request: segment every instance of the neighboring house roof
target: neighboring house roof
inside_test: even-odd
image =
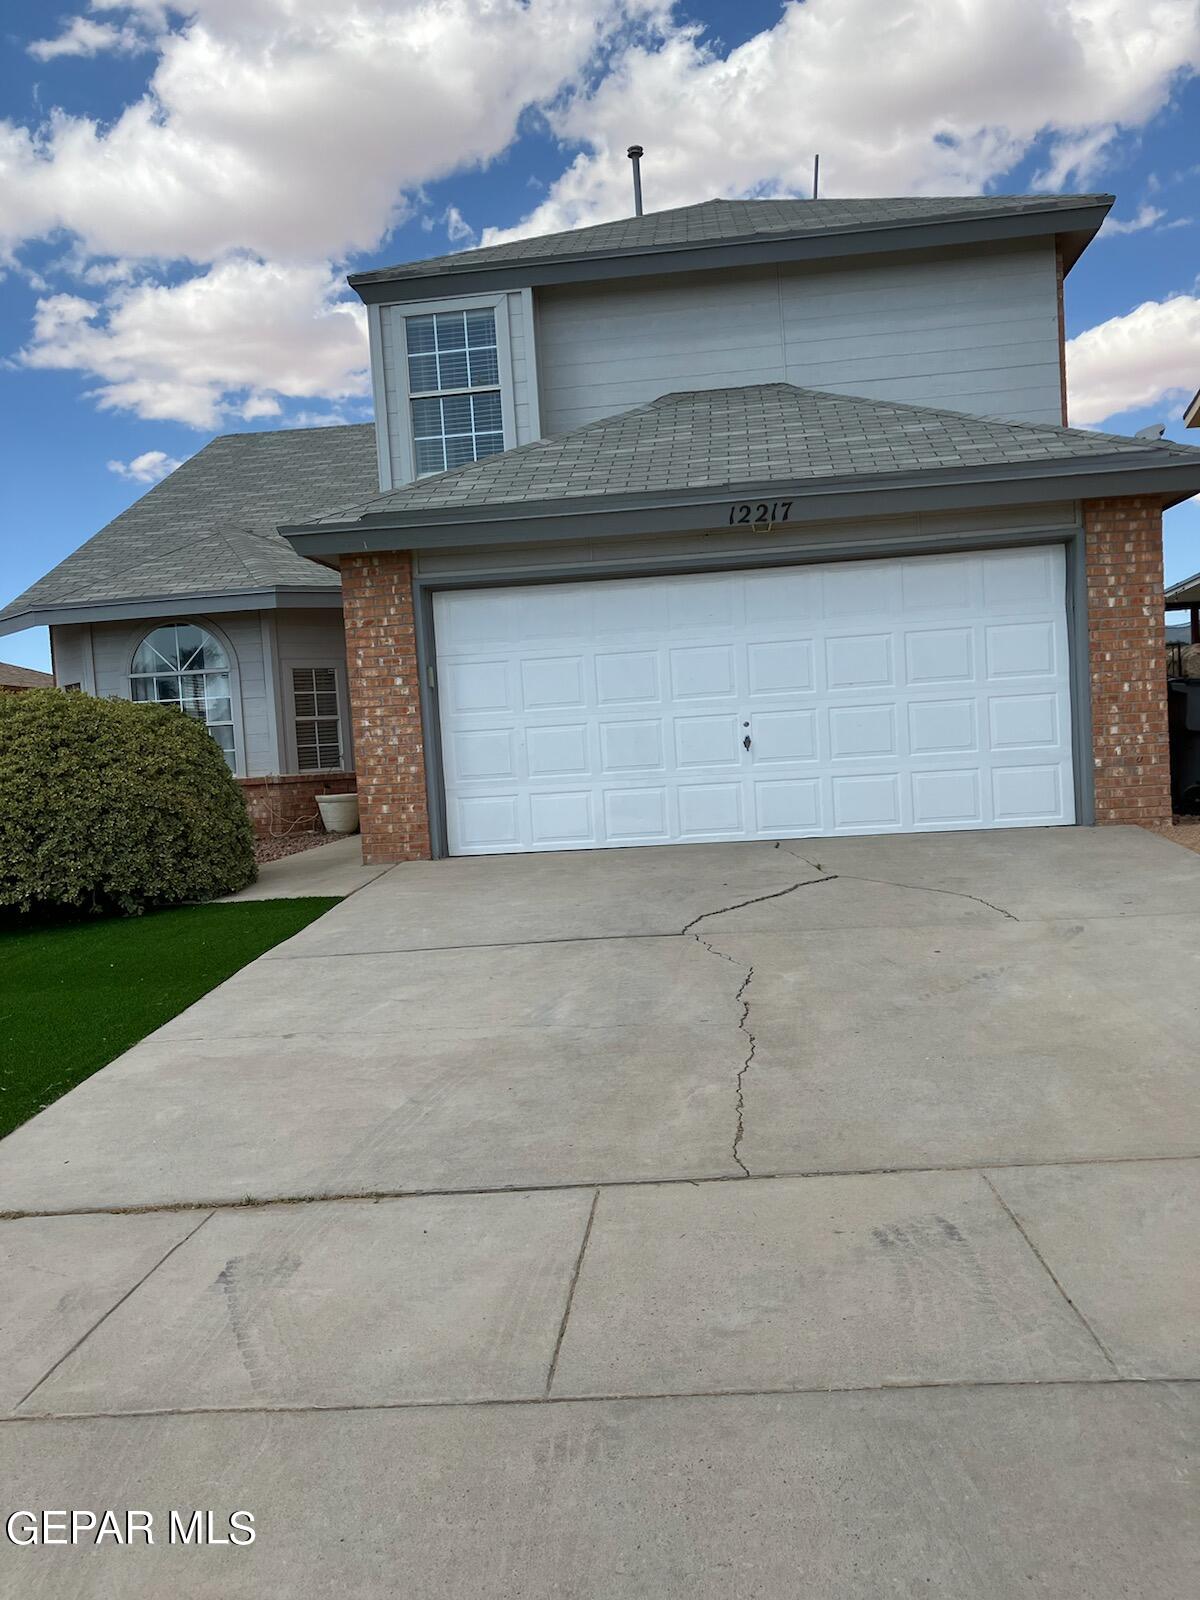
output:
[[[1009,422],[935,408],[773,384],[670,394],[610,418],[355,502],[303,525],[283,528],[299,550],[316,555],[390,546],[411,547],[464,541],[463,523],[492,524],[510,538],[519,524],[551,518],[558,539],[582,532],[572,517],[616,508],[669,511],[671,527],[696,527],[699,507],[733,499],[817,497],[823,504],[805,514],[830,514],[824,503],[834,496],[864,513],[864,496],[886,491],[889,510],[901,489],[965,490],[970,498],[940,502],[963,505],[1158,491],[1181,498],[1200,486],[1200,449],[1050,425]],[[658,531],[652,523],[626,521],[622,532]]]
[[[54,686],[54,679],[52,674],[10,663],[0,662],[0,689],[30,689]]]
[[[1167,588],[1165,592],[1166,609],[1196,605],[1200,605],[1200,573],[1197,573]]]
[[[47,623],[175,613],[191,608],[219,609],[280,604],[338,604],[338,575],[299,556],[276,532],[279,523],[319,512],[342,498],[368,495],[379,484],[373,424],[347,426],[227,435],[213,440],[0,612],[0,634]]]
[[[667,270],[727,264],[711,257],[725,247],[772,247],[762,259],[782,259],[989,241],[994,238],[1061,234],[1064,245],[1064,266],[1068,269],[1097,230],[1114,200],[1110,194],[887,198],[832,200],[710,200],[703,203],[353,274],[348,281],[366,301],[397,299],[396,290],[431,292],[465,292],[459,279],[482,280],[490,276],[498,288],[507,282],[535,285],[596,277],[628,272],[631,258],[667,255]],[[636,270],[653,270],[643,262]]]

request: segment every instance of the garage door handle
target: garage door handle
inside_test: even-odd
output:
[[[748,751],[751,747],[751,738],[748,733],[743,739],[743,747]]]

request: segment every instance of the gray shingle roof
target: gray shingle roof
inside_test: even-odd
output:
[[[228,435],[214,439],[0,612],[0,624],[28,613],[65,606],[285,588],[338,589],[337,574],[296,554],[276,530],[280,523],[312,515],[348,497],[369,495],[378,485],[374,427],[365,424]]]
[[[702,203],[488,247],[474,249],[355,274],[348,281],[354,286],[441,273],[471,272],[529,262],[583,258],[619,252],[639,252],[776,237],[807,237],[891,226],[1029,214],[1112,202],[1111,195],[1011,196],[909,197],[813,200],[710,200]]]
[[[555,501],[826,480],[872,481],[884,475],[1147,455],[1200,463],[1200,449],[1044,424],[1015,423],[897,402],[799,388],[784,382],[673,394],[558,437],[525,446],[355,502],[307,524],[314,529],[375,517],[400,517],[460,508],[542,504]]]

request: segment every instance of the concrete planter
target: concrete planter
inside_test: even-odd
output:
[[[356,793],[319,795],[315,796],[323,827],[329,833],[356,833],[359,829],[358,799]]]

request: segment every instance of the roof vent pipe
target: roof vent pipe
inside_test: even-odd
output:
[[[820,157],[817,153],[814,157],[812,189],[812,199],[815,200],[819,197],[819,169]]]
[[[627,154],[632,163],[633,175],[634,203],[634,214],[639,217],[643,215],[643,206],[640,167],[640,160],[644,153],[643,146],[635,144],[628,147]]]

